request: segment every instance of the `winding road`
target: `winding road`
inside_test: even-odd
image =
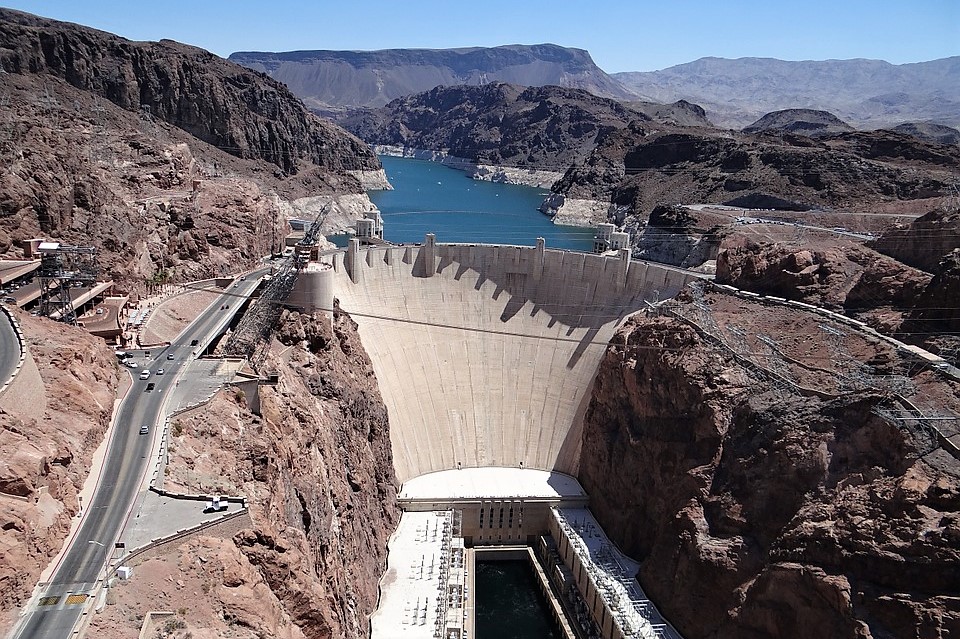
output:
[[[152,371],[163,367],[167,373],[162,376],[151,375],[148,381],[135,379],[116,416],[101,475],[91,502],[84,512],[81,524],[49,581],[41,585],[41,592],[31,602],[10,636],[14,639],[63,639],[71,637],[81,615],[90,610],[90,598],[97,596],[109,561],[114,557],[115,547],[138,495],[144,486],[144,480],[158,440],[156,425],[163,423],[165,400],[170,397],[180,370],[196,349],[190,342],[208,343],[211,338],[225,329],[245,298],[250,296],[268,269],[261,269],[236,282],[224,292],[165,349],[150,351],[158,357],[143,366]],[[143,424],[149,427],[149,434],[139,434]],[[155,383],[155,389],[147,392],[149,382]]]
[[[10,315],[4,311],[0,311],[0,387],[11,379],[19,361],[20,355],[20,344]]]

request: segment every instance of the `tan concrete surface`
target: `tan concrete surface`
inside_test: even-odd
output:
[[[359,333],[372,362],[389,414],[395,467],[400,482],[439,469],[496,466],[556,470],[576,476],[582,420],[598,364],[612,334],[625,317],[643,307],[644,300],[672,298],[693,276],[685,271],[612,257],[525,247],[426,244],[421,247],[380,247],[335,253],[324,258],[334,265],[334,294],[359,325]]]

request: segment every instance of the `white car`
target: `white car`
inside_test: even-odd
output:
[[[164,373],[164,369],[161,368],[156,371],[155,375],[163,375]]]
[[[151,372],[147,369],[146,369],[140,372],[139,379],[144,380],[149,379]]]
[[[128,359],[123,361],[123,364],[128,367],[132,369],[134,369],[138,368],[138,364],[133,360],[132,359]]]

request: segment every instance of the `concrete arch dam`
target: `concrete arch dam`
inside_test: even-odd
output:
[[[327,282],[321,286],[306,284],[309,290],[330,289],[358,324],[361,341],[370,356],[389,415],[395,469],[400,482],[434,471],[480,467],[522,467],[577,475],[583,417],[590,398],[594,377],[608,341],[626,316],[644,307],[644,302],[672,297],[696,275],[666,266],[631,261],[627,250],[613,257],[546,249],[541,239],[536,247],[435,244],[430,234],[422,246],[359,248],[355,241],[350,248],[322,258],[331,266],[315,274]]]

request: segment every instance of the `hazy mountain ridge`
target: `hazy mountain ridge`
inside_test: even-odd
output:
[[[880,60],[785,61],[769,58],[749,58],[729,59],[710,57],[656,71],[615,73],[611,76],[645,99],[660,102],[671,102],[682,99],[695,102],[705,108],[710,119],[718,125],[741,129],[770,111],[797,108],[824,110],[859,128],[876,128],[895,125],[905,121],[929,120],[952,126],[960,126],[960,56],[926,62],[896,65]]]
[[[549,44],[453,49],[393,49],[374,51],[353,51],[235,52],[228,59],[242,65],[263,72],[284,83],[311,108],[352,107],[380,107],[396,98],[429,90],[438,86],[479,85],[497,81],[526,86],[554,85],[587,90],[599,96],[628,99],[633,95],[597,66],[587,51]]]

